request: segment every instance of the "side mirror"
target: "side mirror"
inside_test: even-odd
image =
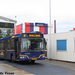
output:
[[[44,37],[44,42],[46,45],[46,41]]]
[[[44,41],[45,45],[44,47],[46,50],[46,41],[44,37]]]

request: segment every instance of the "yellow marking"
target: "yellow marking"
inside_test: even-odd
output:
[[[26,56],[28,58],[30,57],[27,55],[18,55],[21,56]]]
[[[18,55],[21,56],[25,56],[29,59],[32,59],[28,57],[30,56],[26,55]],[[46,54],[42,54],[38,57],[35,58],[40,58],[42,56]]]
[[[16,37],[14,36],[10,37],[12,38]]]
[[[16,51],[14,50],[6,50],[9,51]]]
[[[1,52],[2,55],[5,55],[3,54],[5,53]]]
[[[14,41],[14,39],[10,40],[13,41]]]
[[[0,51],[4,51],[5,50],[0,50]]]
[[[24,37],[26,37],[26,34],[24,34]]]
[[[39,57],[40,59],[41,56],[45,56],[45,54],[41,54]]]
[[[37,60],[37,58],[32,58],[32,60]]]
[[[7,41],[10,42],[10,40]]]

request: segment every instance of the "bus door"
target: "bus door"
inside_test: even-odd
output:
[[[15,42],[15,58],[18,59],[19,59],[19,57],[20,45],[18,39],[16,39]]]
[[[7,59],[7,42],[5,40],[4,45],[4,59]]]

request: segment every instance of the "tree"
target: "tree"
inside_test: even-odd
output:
[[[6,37],[11,36],[14,34],[14,30],[7,30],[6,33]]]
[[[2,30],[0,28],[0,40],[3,36],[2,35]]]

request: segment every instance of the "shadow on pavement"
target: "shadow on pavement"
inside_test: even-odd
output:
[[[8,64],[10,64],[8,63],[12,64],[25,65],[36,65],[43,66],[43,64],[35,61],[35,63],[32,63],[28,61],[18,61],[12,62],[9,60],[0,59],[0,63],[1,62]]]

